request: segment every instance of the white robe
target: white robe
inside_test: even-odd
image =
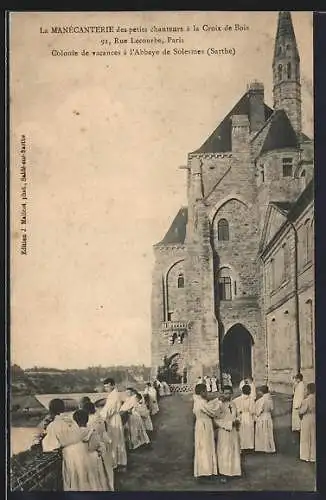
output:
[[[212,388],[211,387],[211,381],[209,377],[205,377],[205,381],[207,392],[211,392]]]
[[[222,375],[222,379],[224,387],[226,385],[233,387],[232,386],[232,378],[230,374],[224,373]]]
[[[299,409],[302,403],[304,398],[304,394],[305,390],[303,381],[300,381],[295,385],[292,406],[292,431],[300,431],[301,425],[301,423],[299,415]]]
[[[133,450],[139,448],[139,447],[150,443],[150,440],[148,436],[141,416],[137,410],[138,402],[135,395],[131,395],[133,396],[128,397],[124,403],[121,407],[121,411],[125,411],[129,413],[128,418],[126,425],[128,437],[129,448]]]
[[[164,387],[163,387],[162,383],[158,381],[157,384],[158,389],[159,391],[159,395],[160,397],[164,397],[165,395]]]
[[[106,422],[112,439],[113,466],[116,467],[117,465],[126,466],[127,464],[127,457],[124,436],[123,426],[120,414],[121,402],[118,391],[114,388],[110,394],[109,392],[105,405],[101,411],[101,415]]]
[[[148,394],[149,398],[149,402],[150,410],[151,415],[156,415],[159,411],[159,407],[157,401],[157,393],[154,387],[149,387],[147,386],[144,391],[144,394]]]
[[[255,451],[269,453],[275,453],[275,445],[273,433],[273,422],[271,413],[273,409],[273,402],[270,394],[264,394],[261,398],[256,401],[255,408],[256,421],[255,432]]]
[[[211,391],[213,392],[217,392],[217,385],[216,380],[213,376],[211,379]]]
[[[217,463],[215,447],[213,423],[212,419],[217,413],[212,409],[210,407],[209,403],[200,396],[194,395],[193,399],[194,401],[193,412],[196,419],[195,423],[194,438],[195,449],[194,452],[194,477],[209,476],[217,475]]]
[[[114,491],[114,478],[112,452],[112,442],[106,430],[104,421],[99,414],[90,414],[87,427],[90,431],[90,434],[88,438],[88,448],[92,464],[93,467],[97,475],[98,487],[97,491]]]
[[[304,399],[298,413],[302,416],[301,424],[300,441],[300,459],[304,461],[311,462],[316,462],[316,431],[315,408],[315,394],[310,394]]]
[[[77,424],[70,416],[62,414],[56,416],[53,422],[48,425],[45,437],[42,442],[42,447],[44,452],[49,452],[62,448],[62,467],[63,487],[64,491],[96,491],[97,487],[96,477],[89,458],[88,448],[87,443],[83,442],[89,431],[85,428],[79,428]]]
[[[240,445],[241,449],[245,450],[250,449],[254,449],[254,427],[255,405],[251,395],[246,395],[242,394],[242,395],[235,399],[234,398],[234,403],[236,406],[237,412],[237,416],[240,421]]]
[[[162,384],[164,391],[164,395],[166,396],[170,396],[171,394],[170,388],[168,384],[166,383],[168,382],[162,382]]]
[[[235,405],[232,401],[221,404],[221,414],[218,418],[214,419],[218,428],[217,449],[217,459],[219,474],[226,476],[241,476],[240,440],[239,431],[234,427],[234,423],[237,417],[237,410]]]
[[[153,424],[151,419],[150,412],[145,403],[143,399],[142,402],[138,402],[136,406],[135,405],[135,409],[139,414],[143,420],[144,426],[146,431],[152,432],[153,430]]]

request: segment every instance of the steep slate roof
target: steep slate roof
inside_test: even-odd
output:
[[[271,201],[270,204],[275,206],[277,208],[282,212],[287,214],[291,208],[292,208],[293,204],[292,202],[282,201]]]
[[[288,148],[294,148],[298,147],[299,143],[297,136],[288,117],[283,109],[275,111],[271,117],[269,127],[269,129],[260,151],[260,154],[277,149]]]
[[[291,210],[288,215],[288,219],[293,222],[304,210],[314,198],[314,179],[312,179],[305,188],[304,190],[294,204]]]
[[[295,34],[292,21],[291,13],[288,11],[281,11],[278,16],[278,22],[277,31],[275,39],[276,41],[274,51],[274,61],[277,56],[278,47],[280,43],[285,43],[285,41],[292,42],[292,46],[295,52],[295,56],[299,59],[299,54],[297,46]]]
[[[287,224],[295,221],[314,198],[314,179],[312,179],[305,188],[299,196],[294,202],[270,202],[268,209],[269,210],[271,206],[275,206],[285,213],[286,219],[285,221],[263,249],[262,242],[261,240],[260,244],[260,251],[263,255],[268,250],[279,235],[281,231],[285,228]]]
[[[188,220],[188,207],[182,207],[177,214],[172,223],[169,229],[162,240],[157,244],[159,245],[180,244],[184,244],[186,235],[186,228]]]
[[[200,148],[192,153],[220,153],[232,151],[231,137],[232,127],[232,121],[231,119],[232,115],[245,115],[249,116],[250,111],[249,98],[249,93],[246,92],[208,138],[202,145]],[[265,113],[265,121],[269,118],[274,111],[265,104],[264,103]]]
[[[305,134],[301,132],[302,133],[298,134],[298,138],[300,142],[310,142],[313,140],[310,138]]]

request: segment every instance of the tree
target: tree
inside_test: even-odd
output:
[[[163,359],[163,365],[158,368],[157,379],[171,384],[174,383],[181,383],[181,376],[178,372],[178,364],[176,361],[176,357],[179,356],[179,353],[176,353],[169,357],[165,355]]]

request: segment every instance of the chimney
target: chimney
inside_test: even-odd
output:
[[[254,133],[261,129],[261,128],[265,122],[264,97],[264,86],[261,82],[255,81],[250,83],[248,90],[249,102],[249,110],[250,132]]]
[[[232,121],[232,152],[238,152],[247,151],[249,147],[249,120],[247,115],[234,115],[231,117]]]
[[[191,164],[191,182],[193,201],[195,201],[199,200],[203,198],[202,171],[202,167],[201,162],[199,158],[193,158]]]

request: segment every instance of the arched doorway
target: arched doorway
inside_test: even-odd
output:
[[[236,324],[231,327],[225,335],[222,342],[221,363],[223,372],[231,373],[232,381],[237,385],[244,377],[252,374],[252,353],[253,339],[249,331],[241,324]]]

